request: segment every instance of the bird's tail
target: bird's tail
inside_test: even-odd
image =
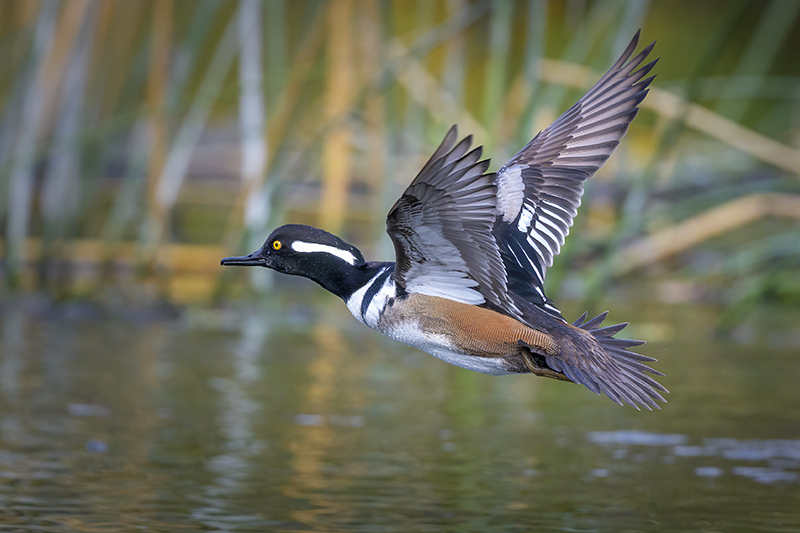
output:
[[[572,380],[582,384],[597,394],[605,393],[611,400],[621,405],[625,402],[638,409],[640,405],[650,410],[660,408],[656,401],[667,402],[659,392],[670,392],[645,372],[659,376],[665,376],[643,363],[657,360],[628,350],[630,348],[645,344],[646,341],[616,338],[614,336],[628,325],[627,322],[599,328],[608,313],[607,311],[586,322],[587,313],[585,313],[572,324],[592,335],[610,361],[611,368],[606,368],[598,372],[582,372],[578,369],[566,367],[561,370]],[[577,370],[577,375],[569,375]]]

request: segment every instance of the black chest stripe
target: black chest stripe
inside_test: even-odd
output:
[[[360,310],[362,319],[364,319],[368,308],[374,297],[379,291],[393,270],[391,268],[387,268],[374,278],[371,284],[365,293],[361,303],[361,308]]]

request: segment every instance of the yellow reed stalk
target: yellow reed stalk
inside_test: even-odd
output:
[[[354,48],[352,38],[353,0],[340,0],[333,8],[328,10],[328,29],[329,39],[327,51],[327,89],[324,96],[325,112],[329,121],[334,121],[342,117],[349,109],[355,93]],[[335,233],[341,229],[347,203],[347,195],[351,176],[352,160],[350,150],[351,133],[348,126],[333,127],[323,147],[323,178],[320,211],[320,225]]]
[[[374,91],[369,93],[364,105],[364,112],[367,132],[365,149],[366,153],[366,175],[369,181],[369,188],[371,196],[370,210],[375,220],[379,220],[384,216],[386,208],[382,201],[385,188],[386,158],[387,154],[386,135],[385,97],[382,91]],[[361,36],[360,62],[360,79],[368,83],[381,68],[381,38],[380,15],[377,4],[369,0],[362,0],[361,6],[358,32]],[[383,232],[382,224],[375,226],[376,232]],[[349,214],[352,219],[351,210]]]
[[[148,217],[163,225],[167,214],[166,208],[157,198],[157,191],[167,155],[168,133],[165,112],[167,92],[168,73],[172,28],[173,0],[161,0],[153,5],[149,76],[147,80],[145,100],[147,104],[148,114],[146,121],[147,135],[149,139],[149,165],[147,173],[147,192],[146,196]],[[161,238],[152,244],[154,252],[152,256],[144,260],[158,260],[158,249]]]
[[[389,46],[390,62],[397,65],[395,71],[397,80],[412,99],[426,108],[434,120],[442,124],[450,124],[456,116],[461,132],[470,133],[479,138],[488,139],[489,135],[484,127],[478,120],[456,101],[452,94],[442,86],[436,76],[431,73],[422,62],[414,58],[407,47],[398,39],[394,39]]]
[[[58,17],[58,4],[52,2],[42,3],[36,18],[32,47],[26,68],[20,74],[26,91],[21,99],[17,131],[14,149],[19,156],[13,160],[10,171],[8,190],[8,217],[6,225],[6,237],[8,241],[8,251],[5,255],[8,280],[12,285],[16,283],[25,265],[23,261],[25,243],[30,227],[34,193],[34,162],[33,155],[39,136],[45,102],[43,83],[45,78],[49,55],[53,53],[52,37]]]
[[[16,15],[14,23],[19,28],[30,29],[35,23],[36,18],[42,9],[41,0],[29,0],[31,1],[13,3]],[[9,2],[4,2],[3,5],[7,8],[13,4]]]
[[[292,110],[298,105],[298,100],[302,92],[301,85],[312,71],[314,64],[314,58],[322,47],[324,42],[324,32],[327,9],[321,8],[316,11],[315,19],[310,23],[302,41],[292,60],[292,75],[287,77],[279,95],[276,99],[273,107],[268,110],[270,114],[266,134],[266,146],[278,146],[286,134],[287,130],[291,123]],[[226,235],[225,242],[234,243],[240,230],[240,219],[244,211],[245,201],[262,188],[267,177],[269,167],[273,160],[274,151],[266,153],[265,172],[244,184],[237,195],[226,226]]]
[[[103,79],[103,108],[109,112],[114,113],[126,83],[130,83],[128,66],[133,60],[138,45],[138,37],[142,30],[143,19],[148,15],[148,6],[140,2],[116,2],[102,1],[100,5],[97,35],[94,44],[94,54],[93,65],[106,65],[101,75]],[[170,6],[158,6],[158,9],[164,9]],[[153,34],[153,40],[159,39]],[[168,53],[168,47],[163,53]]]
[[[759,160],[788,171],[795,175],[800,175],[800,150],[784,144],[743,126],[701,105],[687,101],[676,93],[651,86],[649,95],[639,106],[654,111],[663,117],[673,119],[683,115],[685,125],[718,140]],[[597,76],[589,68],[576,64],[559,60],[545,59],[543,63],[542,80],[576,88],[586,88]]]
[[[800,195],[773,193],[757,193],[733,200],[707,210],[633,243],[625,247],[618,253],[614,262],[613,272],[617,275],[622,275],[682,252],[704,241],[731,231],[767,216],[780,216],[800,219]]]
[[[52,46],[44,73],[42,85],[44,92],[43,124],[51,124],[56,102],[58,101],[66,70],[70,64],[69,57],[73,49],[84,22],[92,5],[91,0],[76,0],[65,3],[57,24],[56,31],[52,42]]]

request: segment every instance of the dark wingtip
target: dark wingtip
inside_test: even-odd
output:
[[[655,46],[656,42],[655,40],[648,45],[639,53],[644,57],[648,56]]]
[[[656,58],[643,66],[635,72],[632,76],[638,76],[643,77],[649,73],[653,69],[660,59],[661,58]]]
[[[642,92],[645,92],[645,96],[649,91],[650,90],[646,88],[650,85],[657,75],[653,75],[637,83],[637,87],[640,87],[642,90]],[[642,96],[643,100],[644,96]]]
[[[589,388],[593,391],[598,388],[616,403],[625,402],[638,410],[643,407],[649,410],[661,409],[657,401],[668,403],[661,393],[670,393],[667,389],[647,374],[664,377],[664,374],[642,363],[656,360],[654,358],[629,351],[629,348],[642,345],[646,341],[617,338],[613,336],[628,326],[627,322],[598,328],[609,312],[607,311],[584,323],[585,313],[574,324],[592,334],[601,348],[613,360],[608,377],[601,374],[593,376],[593,386]]]
[[[626,48],[626,55],[630,55],[636,48],[640,39],[641,33],[641,27],[635,33],[629,44]]]
[[[579,327],[583,324],[586,319],[589,313],[585,312],[579,317],[579,318],[572,323],[572,325]]]
[[[589,330],[595,328],[595,326],[599,326],[606,318],[609,312],[610,311],[606,310],[582,325],[582,329]]]
[[[449,129],[445,136],[444,140],[450,140],[451,144],[452,142],[453,144],[458,137],[458,126],[457,124],[453,124]]]

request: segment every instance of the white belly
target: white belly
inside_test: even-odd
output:
[[[501,375],[510,374],[501,359],[466,355],[457,351],[445,336],[437,335],[432,336],[428,334],[424,335],[421,329],[415,325],[406,325],[393,331],[384,333],[392,339],[432,355],[450,364],[469,370],[488,375]]]

